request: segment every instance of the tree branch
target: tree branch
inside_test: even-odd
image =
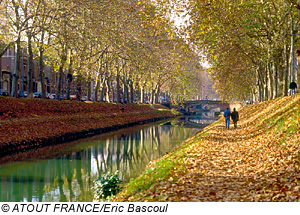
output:
[[[6,50],[10,48],[14,43],[15,45],[15,41],[13,42],[11,42],[5,47],[0,51],[0,57],[1,57],[5,54]]]

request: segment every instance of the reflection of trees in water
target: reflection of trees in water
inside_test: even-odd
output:
[[[136,177],[142,172],[149,161],[156,159],[171,151],[175,146],[182,142],[193,134],[191,129],[187,129],[181,126],[155,126],[129,134],[117,135],[109,139],[104,140],[97,140],[92,143],[95,146],[51,160],[43,161],[39,161],[35,163],[26,163],[14,164],[0,167],[0,201],[13,201],[17,202],[26,201],[79,201],[92,201],[93,197],[93,193],[91,189],[94,180],[107,172],[115,172],[117,169],[122,180],[126,182],[132,178]]]
[[[34,163],[24,164],[27,166],[15,165],[13,169],[5,168],[5,167],[1,169],[0,186],[0,201],[13,201],[17,202],[26,201],[71,201],[92,201],[92,195],[85,196],[85,191],[89,191],[93,183],[90,177],[91,159],[87,160],[86,157],[86,151],[82,152],[78,152],[71,155],[67,155],[57,159]]]
[[[121,179],[127,182],[131,178],[138,176],[148,162],[154,159],[161,157],[172,149],[179,143],[184,141],[188,137],[192,136],[192,131],[179,126],[178,127],[160,126],[161,127],[156,126],[126,135],[120,135],[110,139],[107,139],[105,144],[101,144],[95,147],[92,155],[97,167],[97,176],[101,176],[103,172],[113,172],[119,169],[119,172]]]
[[[207,113],[203,113],[200,115],[184,116],[180,118],[180,121],[185,125],[192,125],[192,126],[202,128],[213,123],[218,119],[215,115],[215,112],[205,112]]]

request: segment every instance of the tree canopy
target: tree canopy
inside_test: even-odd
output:
[[[44,65],[51,66],[57,73],[57,94],[62,95],[62,81],[67,78],[67,92],[70,92],[71,83],[76,81],[76,92],[80,98],[83,89],[87,90],[88,97],[97,100],[107,100],[111,92],[114,96],[114,101],[124,100],[128,102],[139,101],[144,102],[145,97],[152,102],[157,102],[164,91],[173,101],[189,99],[198,94],[200,88],[202,67],[200,63],[205,59],[210,65],[208,70],[215,83],[214,85],[219,95],[226,100],[242,100],[250,98],[257,101],[269,100],[281,96],[287,95],[289,82],[297,80],[299,84],[300,76],[295,69],[297,60],[295,53],[299,46],[298,42],[299,12],[300,7],[298,1],[290,0],[247,0],[168,0],[158,1],[136,0],[123,1],[95,0],[3,0],[1,4],[1,15],[0,54],[12,44],[16,44],[18,54],[21,50],[21,39],[26,44],[29,55],[39,61],[39,76],[42,81],[44,74]],[[15,75],[19,68],[15,67]],[[118,89],[122,89],[121,94]]]
[[[206,56],[211,66],[210,71],[216,83],[217,90],[222,97],[226,99],[239,99],[252,98],[258,101],[272,99],[283,95],[287,95],[288,83],[294,80],[298,76],[294,70],[295,65],[295,51],[299,45],[296,37],[299,26],[299,13],[297,1],[291,1],[281,0],[277,1],[269,0],[251,0],[247,1],[241,0],[218,0],[196,1],[192,0],[186,1],[181,0],[181,5],[185,5],[185,9],[189,15],[189,24],[185,29],[185,34],[191,43]]]
[[[113,92],[114,100],[118,102],[122,99],[129,102],[139,99],[142,103],[146,97],[152,102],[157,102],[163,91],[175,102],[182,98],[188,99],[194,95],[199,84],[199,79],[196,74],[200,72],[201,68],[197,56],[193,50],[177,32],[173,22],[169,17],[166,5],[157,3],[153,1],[140,1],[132,0],[128,1],[88,0],[2,0],[1,7],[5,8],[3,15],[3,23],[6,27],[6,33],[12,34],[11,38],[7,39],[0,35],[0,39],[3,44],[2,49],[10,42],[16,43],[17,51],[20,55],[21,50],[26,49],[31,60],[35,59],[39,64],[39,79],[43,80],[45,76],[45,65],[52,67],[57,74],[57,81],[56,92],[59,98],[62,94],[62,81],[68,78],[67,91],[70,92],[71,82],[76,82],[76,93],[81,96],[83,88],[87,90],[89,99],[102,100],[108,97],[109,92]],[[44,97],[46,89],[42,81],[41,82]],[[13,83],[13,88],[16,88],[17,75]],[[15,68],[13,73],[18,74],[19,68]],[[119,92],[118,88],[122,88],[122,93]],[[11,93],[15,95],[15,90]]]

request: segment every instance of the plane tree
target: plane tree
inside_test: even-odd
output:
[[[21,11],[21,7],[19,6],[23,3],[19,0],[4,0],[3,2],[4,10],[3,12],[5,21],[8,27],[8,33],[12,35],[12,38],[16,46],[15,53],[15,57],[14,68],[10,68],[12,69],[12,80],[11,95],[15,97],[17,96],[17,83],[19,76],[20,69],[19,67],[20,63],[21,49],[21,39],[22,33],[24,30],[24,26],[27,20],[24,17]]]
[[[206,55],[211,65],[210,70],[213,78],[215,79],[218,92],[225,99],[240,99],[255,96],[257,100],[266,100],[275,98],[281,95],[286,95],[288,79],[291,73],[291,69],[289,68],[291,55],[291,25],[295,29],[296,21],[292,24],[290,18],[291,14],[290,10],[285,1],[268,1],[270,0],[258,1],[254,0],[248,1],[194,1],[190,0],[187,8],[190,19],[190,24],[187,28],[189,33],[188,35],[190,43],[193,43],[200,51]]]
[[[194,88],[188,85],[192,83],[197,85],[193,70],[198,68],[194,53],[183,37],[178,36],[166,6],[158,2],[140,1],[133,0],[129,1],[116,1],[102,0],[98,1],[80,0],[73,0],[69,1],[63,0],[39,0],[29,1],[5,0],[3,5],[6,9],[5,25],[9,26],[15,37],[12,42],[19,41],[14,39],[27,36],[28,68],[28,90],[32,93],[32,82],[33,60],[39,60],[39,78],[44,98],[46,93],[44,69],[46,64],[56,72],[56,93],[59,100],[66,87],[67,97],[70,97],[71,82],[75,81],[77,97],[80,100],[82,88],[86,87],[88,99],[107,100],[110,92],[113,96],[115,101],[120,102],[122,97],[124,101],[133,102],[139,99],[142,103],[147,95],[151,102],[158,102],[161,92],[172,93],[175,100],[182,95],[187,95],[187,91],[192,92]],[[67,79],[67,85],[62,87],[63,79]],[[8,13],[15,13],[11,18]],[[18,77],[14,77],[15,84]]]

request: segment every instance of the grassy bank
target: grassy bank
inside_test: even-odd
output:
[[[118,104],[98,102],[62,101],[54,100],[32,99],[19,99],[8,97],[0,97],[0,157],[2,157],[20,152],[28,151],[28,150],[54,144],[61,143],[96,134],[98,134],[130,126],[154,121],[171,117],[175,117],[171,110],[158,105],[153,106],[149,105],[127,104]]]
[[[240,118],[237,130],[232,127],[228,130],[224,128],[224,119],[222,118],[185,142],[171,153],[156,161],[151,162],[140,177],[130,182],[126,188],[110,201],[229,201],[300,201],[300,99],[300,95],[294,95],[256,104],[247,106],[239,110]]]

